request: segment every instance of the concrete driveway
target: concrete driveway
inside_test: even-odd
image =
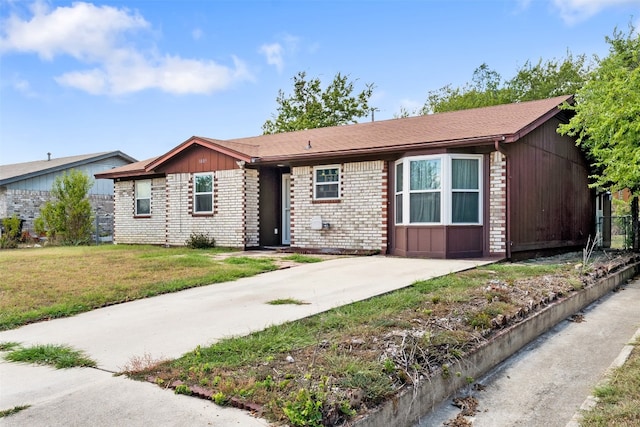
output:
[[[24,344],[67,344],[84,351],[98,363],[98,369],[84,368],[65,370],[0,362],[0,411],[19,405],[32,405],[28,409],[0,420],[0,425],[14,426],[106,426],[117,425],[264,426],[266,422],[234,408],[220,408],[211,402],[177,395],[151,384],[137,382],[111,375],[123,368],[133,357],[176,358],[200,345],[207,345],[228,336],[243,335],[276,324],[301,318],[339,306],[402,288],[420,279],[428,279],[492,262],[487,260],[428,260],[376,256],[340,258],[319,263],[303,265],[226,283],[211,285],[104,308],[68,318],[42,322],[0,333],[0,342],[16,341]],[[309,303],[301,306],[272,306],[265,302],[279,298],[294,298]]]

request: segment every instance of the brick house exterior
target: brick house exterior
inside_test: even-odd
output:
[[[95,174],[135,162],[135,159],[119,151],[105,152],[65,157],[48,159],[23,163],[0,165],[0,219],[16,215],[24,221],[23,231],[34,232],[34,221],[40,214],[40,208],[48,201],[52,199],[50,191],[54,181],[57,177],[73,169],[82,171],[91,177]],[[112,223],[114,211],[113,196],[113,182],[109,179],[96,179],[93,184],[88,195],[94,212],[99,212],[99,226],[102,234],[111,234],[113,227]]]
[[[556,133],[557,124],[568,121],[567,113],[557,107],[564,102],[572,102],[572,97],[564,96],[543,100],[423,116],[222,141],[194,136],[162,156],[95,175],[115,181],[115,242],[183,245],[192,233],[204,233],[214,238],[219,246],[250,248],[282,245],[305,251],[337,250],[439,258],[457,258],[490,256],[510,258],[515,254],[571,248],[583,245],[593,229],[593,195],[588,186],[589,167],[573,139]],[[135,213],[138,205],[143,207],[143,215]]]

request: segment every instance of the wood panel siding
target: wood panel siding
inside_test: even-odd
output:
[[[484,226],[448,226],[446,230],[446,258],[463,258],[482,257],[484,246]]]
[[[515,143],[506,145],[509,194],[508,205],[511,248],[511,252],[582,246],[593,231],[593,194],[588,189],[588,168],[586,160],[571,138],[558,135],[556,131],[559,121],[554,118]]]
[[[238,169],[237,159],[229,156],[198,145],[194,145],[178,155],[174,157],[158,168],[157,171],[168,174],[175,173],[189,173],[208,172],[213,171]]]
[[[445,258],[446,252],[446,226],[395,226],[395,235],[394,246],[391,251],[394,255],[414,257]]]

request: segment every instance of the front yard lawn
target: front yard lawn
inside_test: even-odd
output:
[[[222,259],[223,249],[196,250],[185,248],[167,248],[150,246],[106,245],[86,247],[56,247],[0,251],[0,330],[10,329],[31,322],[73,315],[100,307],[198,286],[229,281],[277,269],[276,263],[271,258],[246,257],[238,256]]]

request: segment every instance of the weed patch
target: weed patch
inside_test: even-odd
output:
[[[5,359],[12,362],[19,362],[53,366],[58,369],[62,369],[76,367],[97,367],[96,362],[89,358],[82,352],[74,349],[68,346],[60,345],[37,345],[29,347],[20,347],[12,350],[5,355]]]
[[[0,418],[7,417],[14,414],[18,413],[23,410],[27,409],[32,405],[20,405],[9,409],[0,411]]]
[[[15,349],[19,347],[20,345],[20,343],[14,342],[1,342],[0,345],[0,351],[10,351]]]
[[[292,255],[284,257],[281,259],[288,261],[293,261],[297,263],[315,263],[320,262],[323,260],[321,258],[302,254],[292,254]]]
[[[274,305],[301,305],[310,304],[300,300],[291,298],[285,298],[281,299],[277,299],[273,300],[267,302],[267,304]]]

